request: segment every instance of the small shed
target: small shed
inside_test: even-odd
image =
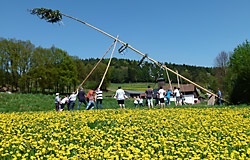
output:
[[[137,91],[136,91],[125,90],[125,94],[128,98],[132,98],[139,97],[145,98],[145,92]]]

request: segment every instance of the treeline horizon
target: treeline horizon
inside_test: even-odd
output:
[[[37,92],[68,92],[75,90],[99,60],[98,58],[81,59],[76,56],[71,56],[65,51],[54,46],[49,48],[37,47],[29,41],[25,41],[13,39],[0,38],[0,83],[1,87],[7,87],[12,91],[17,91],[26,93]],[[103,84],[102,89],[107,89],[109,83],[119,83],[142,82],[156,82],[157,78],[162,77],[167,80],[166,71],[161,69],[154,64],[147,61],[138,66],[139,60],[119,59],[113,58],[110,68]],[[211,88],[208,79],[212,80],[214,75],[212,67],[200,67],[188,65],[182,65],[167,63],[163,63],[168,67],[174,70],[178,70],[179,73],[189,79]],[[90,88],[96,88],[100,82],[109,60],[108,58],[103,60],[89,78],[83,87]],[[173,74],[169,72],[172,83],[177,83],[177,77]]]
[[[13,39],[0,38],[0,88],[2,91],[4,87],[13,92],[30,93],[53,93],[57,92],[64,93],[68,93],[74,91],[81,83],[99,60],[98,58],[81,59],[76,56],[71,56],[65,51],[54,46],[49,48],[37,47],[29,41],[25,41]],[[250,49],[248,41],[246,42],[236,48],[232,54],[225,53],[223,52],[216,57],[215,58],[217,65],[214,67],[207,67],[188,65],[181,65],[172,63],[160,62],[165,64],[169,68],[175,71],[194,82],[214,92],[220,87],[225,97],[231,99],[236,103],[248,103],[249,101],[246,95],[249,95],[248,89],[249,87],[249,69]],[[166,71],[146,60],[142,64],[138,65],[140,60],[121,59],[113,58],[111,64],[111,66],[107,74],[102,87],[103,91],[107,89],[110,83],[129,83],[146,82],[155,83],[158,78],[164,78],[167,84],[168,82]],[[101,62],[83,86],[85,88],[92,89],[96,89],[98,86],[106,69],[109,60],[108,58],[101,61]],[[172,83],[177,83],[177,75],[168,72]],[[235,93],[239,94],[244,93],[244,95],[240,96],[241,100],[235,99]],[[180,84],[186,84],[184,80],[180,79]]]
[[[1,74],[0,83],[1,87],[9,86],[12,91],[17,91],[29,93],[33,91],[37,92],[41,91],[43,93],[47,90],[61,91],[62,92],[69,91],[76,88],[87,75],[99,60],[98,58],[81,59],[76,56],[71,56],[65,51],[54,46],[50,48],[35,47],[30,41],[25,41],[13,39],[8,39],[0,38],[0,76]],[[167,80],[166,71],[162,70],[154,64],[147,61],[140,66],[138,66],[139,60],[120,59],[114,58],[112,60],[111,67],[106,77],[102,88],[107,89],[109,83],[150,82],[156,82],[157,78],[162,77]],[[179,73],[189,79],[202,85],[210,85],[203,77],[213,79],[214,73],[212,67],[200,67],[182,64],[184,65],[167,63],[163,63],[168,67],[174,70],[178,70]],[[109,59],[103,59],[97,68],[89,78],[84,87],[95,88],[100,81],[105,70]],[[169,72],[172,83],[177,83],[177,77],[173,74]]]

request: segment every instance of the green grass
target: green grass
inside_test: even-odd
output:
[[[0,108],[0,112],[22,111],[39,111],[52,110],[52,107],[54,103],[54,96],[50,95],[36,94],[15,94],[17,93],[10,94],[4,93],[0,93],[0,103],[1,101]]]
[[[156,86],[153,88],[157,88],[158,86],[157,84],[153,83],[111,83],[109,87],[108,86],[108,90],[114,91],[118,89],[119,85],[120,87],[121,85],[122,89],[127,90],[139,91],[143,91],[143,92],[147,89],[148,85],[150,85],[152,89],[153,86]]]
[[[32,94],[15,94],[17,93],[10,94],[4,93],[0,93],[0,112],[12,112],[33,111],[46,111],[55,110],[55,106],[54,102],[55,96],[53,95]],[[119,109],[119,107],[115,98],[104,97],[103,103],[102,105],[102,109]],[[179,108],[202,108],[221,107],[225,107],[225,105],[219,106],[206,106],[206,102],[202,102],[204,103],[194,105],[180,106],[176,106]],[[133,103],[134,99],[127,99],[126,98],[125,103],[127,109],[135,109],[134,105]],[[172,101],[170,106],[166,106],[166,108],[176,107]],[[145,105],[145,99],[144,102],[144,107],[137,107],[140,109],[148,109]],[[80,108],[80,110],[84,110],[86,107],[83,103]],[[239,106],[229,106],[232,107],[249,107],[246,105],[241,105]],[[74,108],[76,111],[78,104],[78,99],[77,101]],[[159,109],[161,107],[157,106],[156,105],[155,109]]]
[[[54,102],[55,96],[53,95],[32,94],[15,94],[17,93],[10,94],[4,93],[0,93],[0,103],[1,101],[0,108],[0,112],[6,112],[27,111],[44,111],[55,110],[55,106]],[[102,109],[115,109],[119,108],[117,101],[115,98],[104,97],[103,103],[102,105]],[[126,99],[125,102],[126,108],[134,108],[133,99]],[[80,110],[83,110],[87,107],[82,103]],[[78,99],[77,101],[74,108],[76,111],[78,104]],[[67,108],[66,104],[65,107]]]
[[[44,111],[55,110],[55,105],[54,103],[55,95],[32,94],[15,94],[17,93],[10,94],[4,93],[0,93],[0,112],[6,112],[39,111]],[[109,88],[108,87],[109,92],[103,92],[104,98],[102,106],[102,109],[119,109],[119,107],[115,98],[105,97],[106,96],[111,96],[115,95],[115,91],[117,90],[118,86],[120,86],[125,90],[145,91],[146,89],[149,84],[152,88],[154,85],[154,83],[123,83],[125,84],[112,83]],[[178,107],[182,107],[191,108],[196,107],[200,108],[215,107],[213,106],[206,106],[206,103],[200,103],[202,104],[198,104],[189,106],[176,106]],[[126,99],[125,102],[126,108],[133,109],[135,108],[133,103],[134,99]],[[86,107],[83,103],[80,108],[80,110],[84,110]],[[78,99],[77,101],[74,108],[76,111],[78,104]],[[172,101],[170,106],[167,107],[175,107],[173,102]],[[144,107],[141,108],[143,109],[148,109],[145,105],[145,99],[144,102]],[[84,90],[86,94],[88,93],[88,89]],[[244,107],[248,105],[246,105],[241,105],[240,107]],[[160,108],[158,105],[155,109]],[[214,106],[217,107],[224,107],[222,106]],[[239,106],[230,106],[233,107],[237,107]],[[156,89],[157,85],[156,83],[155,87]],[[67,104],[65,107],[67,108]]]

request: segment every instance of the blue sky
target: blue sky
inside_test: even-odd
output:
[[[250,35],[250,0],[183,0],[159,0],[155,1],[143,0],[128,0],[124,1],[114,0],[70,0],[72,1],[60,0],[1,0],[0,5],[0,37],[7,38],[15,38],[19,40],[29,40],[37,46],[48,48],[53,45],[66,51],[73,56],[77,56],[82,59],[94,57],[94,58],[101,57],[112,43],[112,39],[80,23],[64,17],[61,25],[48,23],[29,13],[27,9],[39,8],[42,7],[46,8],[57,9],[66,14],[75,17],[88,23],[114,36],[119,35],[121,40],[129,44],[143,53],[148,53],[150,57],[157,61],[163,62],[201,66],[214,66],[214,59],[221,51],[230,52],[240,44],[249,39]],[[127,50],[124,55],[120,55],[116,48],[115,57],[140,60],[142,57],[131,50]],[[118,48],[122,45],[118,43]]]

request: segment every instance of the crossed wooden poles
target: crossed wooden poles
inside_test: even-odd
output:
[[[125,46],[126,46],[135,52],[143,56],[144,58],[146,55],[137,50],[130,45],[129,45],[126,43],[118,39],[118,37],[116,38],[113,36],[93,26],[83,21],[68,15],[61,13],[60,14],[62,15],[69,18],[73,19],[86,25],[98,31],[115,40],[119,42]],[[170,72],[178,76],[184,80],[192,84],[198,88],[218,98],[218,95],[213,93],[210,91],[197,84],[183,76],[169,68],[166,65],[162,64],[161,64],[153,59],[147,56],[148,59],[153,62],[159,66],[163,67],[165,70]],[[230,103],[227,100],[223,99],[222,100],[224,101],[228,103]],[[80,84],[79,88],[81,86]]]

